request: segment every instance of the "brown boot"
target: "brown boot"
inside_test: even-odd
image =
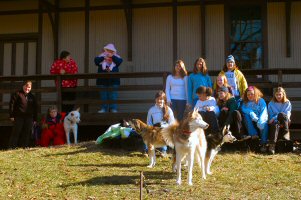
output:
[[[275,144],[269,144],[269,148],[268,151],[269,149],[269,154],[273,154],[271,155],[275,154]]]

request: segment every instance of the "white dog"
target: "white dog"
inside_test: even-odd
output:
[[[163,134],[167,144],[171,147],[175,147],[176,154],[176,158],[173,164],[173,168],[174,170],[176,165],[177,172],[177,184],[179,185],[182,183],[181,178],[181,162],[186,158],[188,161],[188,184],[192,186],[192,172],[195,156],[197,154],[196,158],[199,165],[202,171],[202,178],[206,179],[205,163],[205,159],[207,147],[207,143],[206,139],[203,128],[204,129],[208,128],[209,125],[203,120],[197,109],[193,110],[195,111],[189,113],[187,117],[179,124],[176,123],[162,130]]]
[[[65,117],[64,122],[64,128],[66,136],[68,146],[69,144],[70,146],[70,133],[73,132],[74,139],[74,143],[77,144],[78,128],[78,124],[80,121],[80,114],[79,112],[80,108],[76,109],[78,110],[72,111]]]

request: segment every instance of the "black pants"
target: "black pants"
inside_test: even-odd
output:
[[[243,134],[244,136],[244,129],[242,121],[242,117],[241,113],[237,110],[233,111],[231,114],[231,116],[229,116],[230,114],[228,111],[222,110],[219,117],[219,124],[220,128],[223,128],[224,126],[229,124],[230,126],[230,130],[234,136],[238,139],[240,139]]]
[[[210,111],[204,112],[203,111],[199,112],[201,115],[204,121],[209,124],[209,125],[208,129],[205,130],[206,134],[213,133],[218,133],[219,131],[218,121],[214,111]]]
[[[270,124],[269,135],[269,139],[270,143],[276,143],[278,139],[278,138],[282,138],[283,136],[289,132],[289,121],[287,115],[284,113],[279,113],[277,117],[278,122],[276,123],[272,122],[274,123]]]
[[[74,101],[76,98],[76,93],[74,92],[62,92],[62,101]],[[62,112],[68,113],[74,110],[74,104],[62,104]]]
[[[11,136],[9,142],[9,148],[24,147],[22,148],[29,147],[32,130],[33,121],[34,120],[30,117],[26,118],[15,118],[14,124]]]

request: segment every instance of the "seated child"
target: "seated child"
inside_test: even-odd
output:
[[[203,120],[209,124],[209,126],[207,130],[206,129],[206,133],[218,133],[219,131],[218,121],[217,118],[219,114],[219,108],[217,105],[217,103],[214,97],[212,97],[212,89],[208,87],[200,86],[196,91],[197,95],[199,99],[196,103],[195,108],[198,108],[199,113],[200,113],[203,118]]]
[[[245,124],[247,130],[249,135],[254,139],[258,139],[260,135],[261,141],[260,139],[261,146],[260,151],[264,153],[267,149],[266,147],[268,136],[268,117],[267,106],[265,100],[261,97],[263,97],[263,95],[259,89],[254,86],[249,86],[243,95],[243,102],[242,107],[241,107]]]
[[[46,147],[50,146],[51,145],[61,145],[65,144],[66,140],[66,137],[63,125],[63,120],[65,116],[65,113],[58,114],[56,106],[51,106],[48,110],[48,112],[46,117],[47,118],[42,120],[42,129],[41,142],[41,146]]]
[[[283,138],[286,140],[290,140],[289,126],[291,113],[292,106],[290,102],[287,98],[285,90],[281,87],[279,87],[274,90],[274,95],[272,99],[269,103],[268,105],[269,123],[269,128],[270,126],[269,133],[269,153],[274,155],[275,151],[275,146],[278,139]]]

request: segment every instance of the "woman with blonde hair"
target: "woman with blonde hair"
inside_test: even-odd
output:
[[[166,82],[166,86],[165,90],[167,101],[167,105],[170,106],[174,113],[175,117],[179,121],[183,119],[183,116],[187,102],[187,73],[184,62],[181,60],[176,60],[175,65],[172,70],[172,74],[167,77]]]
[[[246,90],[243,95],[243,103],[241,109],[243,114],[245,125],[249,135],[253,138],[251,139],[257,139],[260,135],[260,142],[261,146],[260,151],[264,153],[267,149],[266,144],[267,144],[268,134],[268,117],[267,106],[265,100],[262,98],[263,96],[262,92],[257,88],[254,86],[249,86]]]
[[[285,92],[284,88],[280,87],[279,87],[274,90],[273,98],[268,104],[269,124],[270,129],[269,134],[269,153],[274,155],[275,151],[275,147],[276,143],[279,138],[283,138],[286,140],[290,140],[289,126],[292,106],[290,102],[287,98],[286,92]]]
[[[232,93],[236,100],[240,99],[242,96],[245,90],[247,89],[248,85],[246,80],[243,74],[239,69],[235,62],[235,60],[233,56],[231,55],[229,55],[226,60],[226,64],[223,68],[223,70],[218,74],[221,75],[225,75],[227,78],[229,86],[230,85]]]
[[[212,82],[210,76],[208,75],[208,71],[205,60],[202,58],[197,58],[194,64],[193,73],[190,74],[188,78],[188,90],[187,88],[188,94],[188,103],[190,104],[193,108],[198,100],[198,97],[196,93],[197,89],[202,86],[212,88]]]
[[[214,97],[217,98],[218,98],[218,92],[221,87],[227,87],[229,92],[229,93],[233,95],[231,87],[228,83],[227,76],[226,78],[225,74],[219,74],[216,79],[216,81],[213,87],[215,88],[213,88],[214,90]]]

